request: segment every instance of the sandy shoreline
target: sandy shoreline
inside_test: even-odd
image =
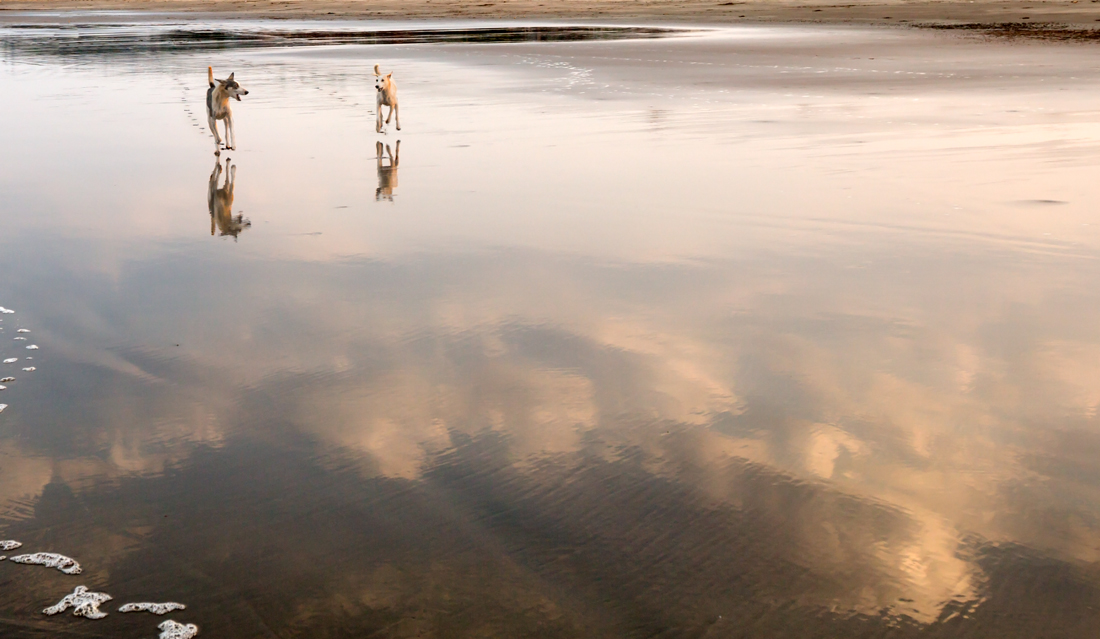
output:
[[[998,2],[940,2],[924,0],[913,2],[835,2],[804,0],[334,0],[17,0],[0,0],[0,21],[17,20],[15,12],[34,11],[92,11],[181,12],[205,16],[257,18],[376,19],[572,19],[676,23],[811,22],[834,24],[866,24],[1055,23],[1077,27],[1100,28],[1100,0],[1020,1]]]

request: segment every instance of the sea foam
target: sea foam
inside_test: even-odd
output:
[[[47,567],[54,568],[66,574],[74,575],[82,573],[82,569],[78,562],[71,558],[66,556],[54,553],[39,553],[20,555],[10,558],[10,561],[22,564],[27,564],[42,565]]]
[[[129,603],[119,607],[118,611],[123,613],[144,611],[159,615],[162,615],[177,610],[182,610],[186,608],[186,605],[174,602],[156,603],[143,602],[141,603]]]
[[[54,615],[63,612],[72,606],[74,616],[82,616],[92,619],[100,619],[108,615],[98,609],[99,605],[113,598],[108,594],[88,591],[87,586],[76,586],[74,591],[56,604],[43,610],[45,615]]]
[[[172,620],[167,620],[158,625],[158,628],[162,630],[159,639],[191,639],[197,635],[199,630],[195,624],[181,624]]]

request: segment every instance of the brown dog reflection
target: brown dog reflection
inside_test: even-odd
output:
[[[223,170],[220,158],[217,162],[209,180],[208,191],[208,208],[211,219],[211,236],[215,234],[216,228],[219,236],[232,236],[235,240],[243,230],[251,226],[251,222],[241,215],[234,217],[231,212],[234,199],[235,175],[236,167],[228,157],[225,162],[226,178],[224,185],[219,187],[219,183]]]
[[[387,143],[384,148],[389,160],[389,165],[384,164],[383,143],[379,140],[376,145],[378,187],[376,191],[376,201],[387,200],[393,202],[393,189],[398,186],[398,175],[397,170],[399,165],[400,139],[395,144],[395,152],[391,153],[390,147]]]

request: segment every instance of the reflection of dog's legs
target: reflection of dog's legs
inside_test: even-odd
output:
[[[227,158],[228,173],[226,183],[226,191],[230,200],[232,200],[235,181],[235,177],[236,165],[229,165],[229,161]]]
[[[391,164],[392,168],[396,169],[399,165],[399,161],[400,145],[401,141],[397,140],[395,147],[395,152],[393,156],[391,156]],[[398,124],[397,128],[399,131],[400,127]]]
[[[376,141],[376,158],[378,161],[378,165],[380,169],[381,166],[381,162],[383,155],[383,143],[380,141]]]
[[[401,129],[399,117],[398,106],[396,102],[392,108],[392,111],[395,117],[396,130],[400,131]]]
[[[211,220],[211,235],[215,235],[215,203],[216,193],[218,189],[218,183],[222,170],[222,166],[220,160],[218,160],[214,169],[211,174],[208,187],[208,209]]]

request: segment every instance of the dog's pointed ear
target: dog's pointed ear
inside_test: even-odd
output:
[[[392,72],[391,72],[386,75],[387,78],[392,78]]]
[[[227,81],[233,81],[234,79],[235,72],[234,72],[230,74],[230,75],[227,79]]]

